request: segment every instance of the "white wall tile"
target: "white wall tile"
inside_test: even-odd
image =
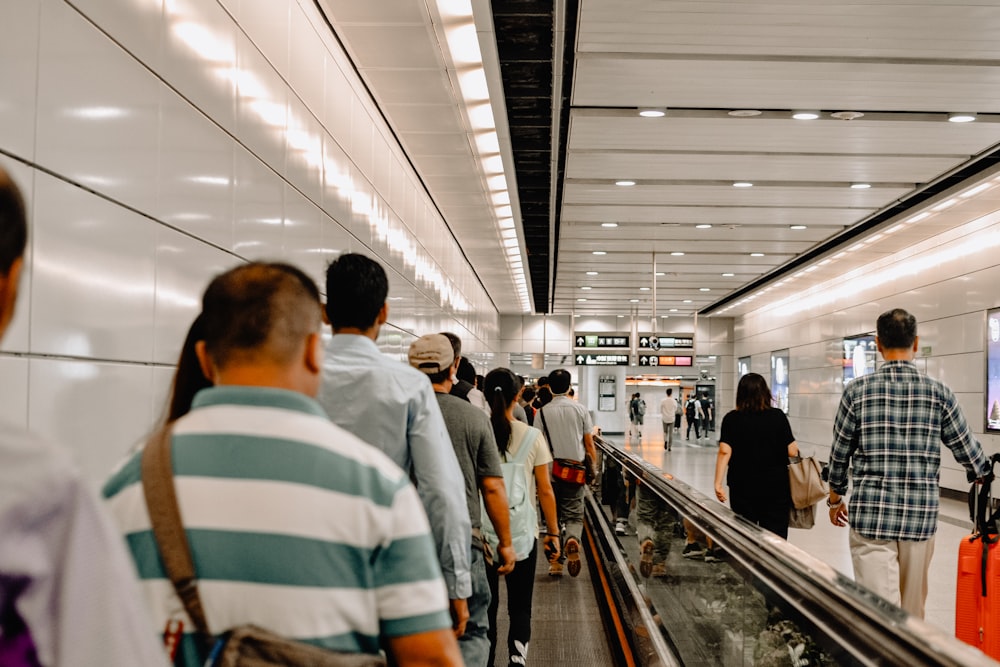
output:
[[[237,146],[234,153],[235,167],[234,212],[234,235],[233,248],[235,253],[244,257],[257,257],[270,252],[276,253],[282,247],[284,218],[284,183],[274,171],[241,146]]]
[[[28,428],[28,394],[26,390],[28,383],[29,359],[21,357],[0,356],[0,378],[4,378],[0,385],[0,422],[24,428]]]
[[[283,81],[253,43],[242,33],[237,35],[237,47],[238,79],[236,95],[236,134],[242,144],[278,173],[283,175],[286,144],[288,90]]]
[[[289,43],[290,5],[295,4],[287,0],[240,0],[239,21],[241,27],[254,42],[259,50],[279,74],[287,78],[289,63]]]
[[[107,359],[148,360],[152,357],[155,225],[142,217],[72,185],[41,173],[36,176],[35,199],[31,320],[31,352]]]
[[[0,2],[0,147],[14,154],[27,159],[34,159],[34,150],[36,115],[37,64],[37,47],[39,40],[41,0],[24,0],[17,2]]]
[[[86,478],[97,487],[108,477],[110,472],[132,448],[148,434],[152,420],[149,398],[151,392],[152,372],[150,367],[136,365],[36,358],[30,361],[29,428],[70,450]]]
[[[290,39],[288,81],[293,90],[315,117],[323,118],[324,104],[326,53],[322,42],[310,21],[297,3],[292,2],[290,16],[290,33],[294,38]]]

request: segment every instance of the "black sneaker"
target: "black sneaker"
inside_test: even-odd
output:
[[[705,552],[704,557],[705,562],[712,562],[710,563],[722,562],[724,555],[723,550],[717,547],[713,547]]]

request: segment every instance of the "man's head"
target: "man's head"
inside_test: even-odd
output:
[[[563,395],[567,393],[571,385],[571,377],[569,372],[564,369],[557,369],[548,375],[550,389],[554,395]]]
[[[877,323],[877,343],[880,349],[889,350],[909,350],[914,348],[917,340],[917,325],[915,317],[904,310],[896,308],[886,312],[879,316]]]
[[[672,397],[672,388],[668,387],[667,389],[666,387],[666,396],[670,397],[671,395]]]
[[[205,374],[219,384],[255,384],[288,388],[313,396],[318,392],[321,366],[320,334],[321,318],[320,296],[315,283],[302,271],[288,264],[259,262],[239,266],[218,276],[210,283],[203,296],[202,325],[203,340],[197,344],[197,353]]]
[[[464,357],[459,357],[458,364],[455,373],[456,377],[474,386],[476,385],[476,372],[475,368],[469,360]]]
[[[441,335],[447,337],[452,347],[453,351],[454,357],[457,358],[461,356],[462,348],[462,343],[460,338],[456,335],[452,333],[448,332],[441,332]]]
[[[13,316],[19,281],[27,239],[27,220],[24,202],[17,186],[6,171],[0,168],[0,338],[2,336]]]
[[[408,358],[410,365],[424,373],[428,376],[432,384],[439,385],[449,381],[451,376],[455,358],[451,342],[444,334],[428,334],[416,339],[409,347]]]
[[[352,253],[345,253],[332,262],[327,268],[326,277],[326,290],[327,296],[326,311],[327,317],[335,332],[344,329],[353,329],[367,331],[384,323],[387,316],[388,279],[384,269],[375,261],[363,255]]]

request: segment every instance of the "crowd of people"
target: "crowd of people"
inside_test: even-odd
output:
[[[382,354],[375,342],[388,319],[388,278],[381,264],[363,255],[347,252],[327,266],[325,304],[314,280],[293,265],[277,262],[246,262],[215,277],[207,287],[179,357],[164,414],[146,444],[113,471],[103,487],[104,503],[93,497],[64,452],[12,427],[0,431],[0,665],[203,665],[216,654],[232,628],[254,625],[290,640],[343,653],[385,655],[397,665],[493,665],[496,652],[499,584],[506,581],[510,664],[527,664],[535,567],[540,544],[553,576],[580,573],[583,482],[550,477],[550,464],[588,469],[595,458],[589,413],[571,398],[570,373],[559,368],[526,392],[523,379],[503,367],[480,377],[461,350],[461,338],[447,331],[420,336],[409,346],[407,365]],[[0,335],[13,316],[28,235],[25,201],[7,173],[0,169]],[[172,489],[184,537],[170,533],[157,494],[164,483]],[[177,553],[185,553],[195,572],[183,582],[174,564]],[[327,324],[334,334],[325,346],[322,333]]]
[[[148,443],[111,474],[103,488],[104,503],[92,497],[65,453],[14,427],[0,429],[0,665],[204,665],[231,628],[253,624],[283,637],[334,651],[388,656],[395,665],[494,665],[498,641],[505,640],[510,665],[526,665],[531,634],[531,607],[539,545],[553,577],[580,574],[584,493],[598,459],[590,413],[574,399],[569,371],[557,368],[530,388],[511,370],[499,367],[480,377],[462,351],[461,338],[449,332],[428,333],[411,342],[407,365],[382,354],[375,342],[389,317],[387,274],[374,259],[347,252],[327,266],[325,304],[314,280],[293,265],[277,262],[244,263],[215,277],[207,287],[179,357],[167,406]],[[917,346],[915,318],[898,308],[878,318],[878,346],[887,363],[847,386],[837,414],[830,468],[830,521],[851,526],[851,548],[858,580],[916,614],[922,614],[937,514],[937,484],[942,440],[974,479],[986,476],[986,459],[948,388],[917,373],[912,362]],[[788,530],[788,457],[799,453],[787,416],[773,406],[765,379],[751,372],[740,379],[735,408],[722,419],[715,481],[716,495],[749,520],[785,538]],[[13,316],[28,237],[25,203],[12,179],[0,169],[0,337]],[[639,484],[636,494],[644,576],[662,574],[669,544],[662,538],[679,526],[654,493]],[[159,513],[150,510],[152,443],[163,443],[186,539],[165,543]],[[696,433],[715,425],[708,394],[694,394],[683,406]],[[666,450],[672,447],[678,403],[669,388],[661,405]],[[176,548],[189,552],[195,577],[181,582],[165,558]],[[509,636],[497,637],[500,581],[506,588]],[[641,430],[646,404],[637,393],[629,400],[630,424]],[[848,512],[846,469],[853,460],[855,492]],[[691,546],[698,531],[685,522]],[[334,334],[324,346],[323,326]]]

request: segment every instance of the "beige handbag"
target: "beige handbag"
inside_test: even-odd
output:
[[[788,469],[792,502],[795,509],[801,509],[812,506],[820,500],[828,496],[828,487],[823,480],[820,466],[814,457],[796,457],[789,457]]]

